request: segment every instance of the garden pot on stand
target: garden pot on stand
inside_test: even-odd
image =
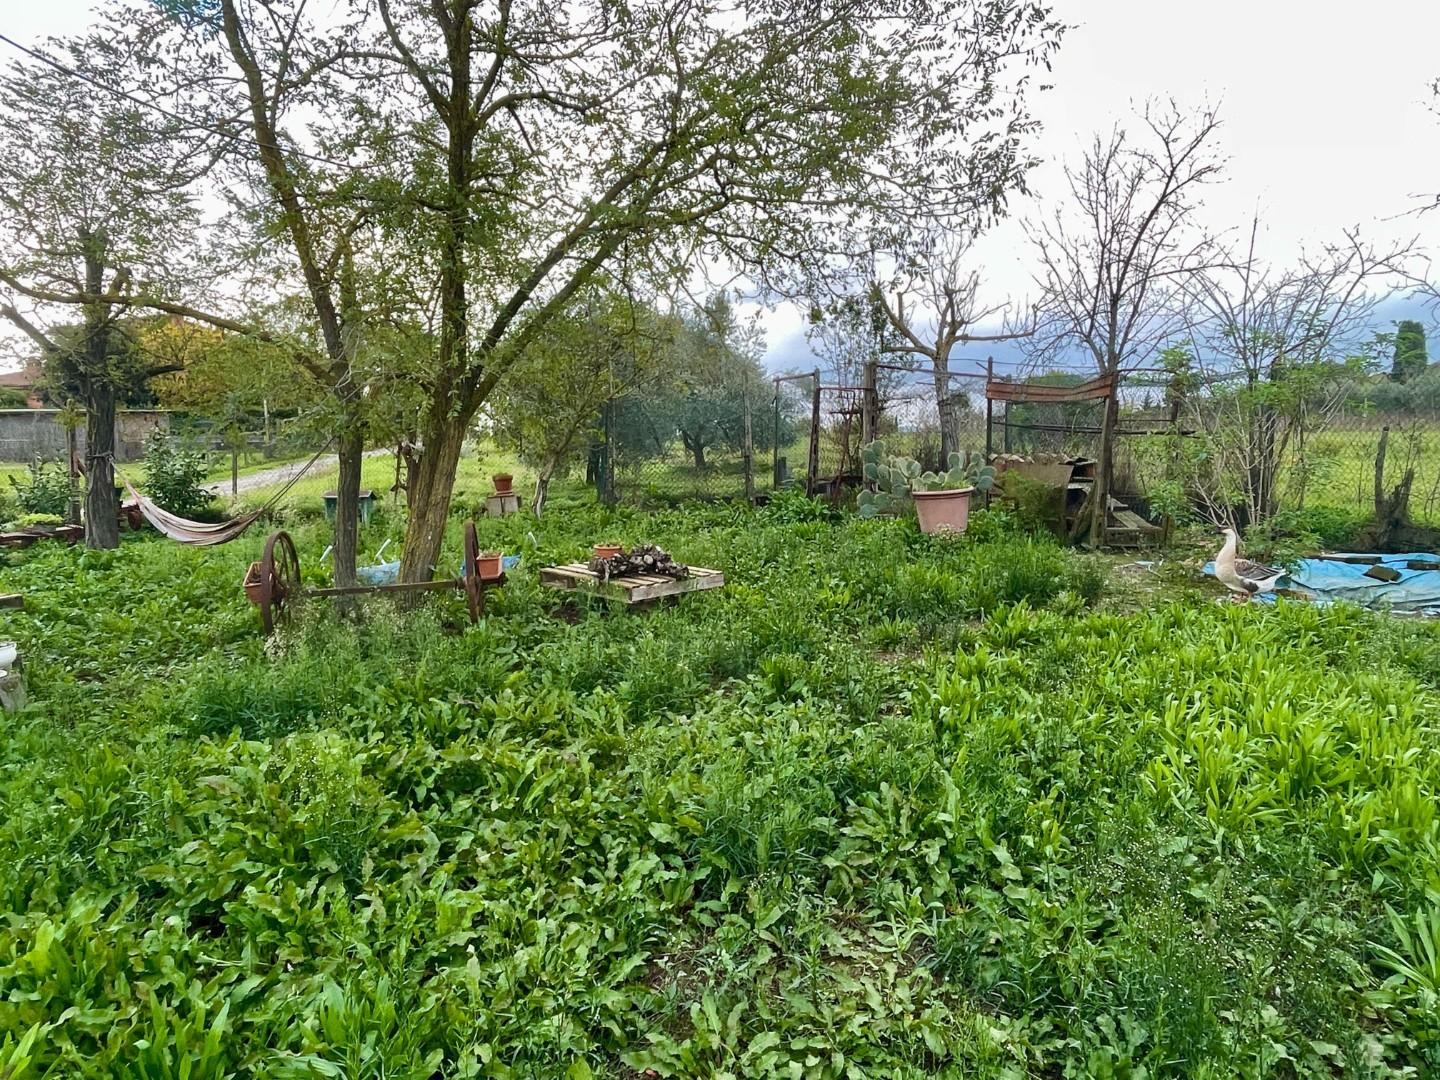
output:
[[[622,551],[622,546],[613,544],[595,544],[592,549],[594,558],[599,559],[607,559],[619,555]]]
[[[944,532],[963,533],[967,530],[970,499],[974,487],[934,491],[916,491],[912,492],[922,533],[931,534]]]

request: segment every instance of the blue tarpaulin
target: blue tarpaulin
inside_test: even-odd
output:
[[[398,581],[401,562],[397,561],[356,568],[357,578],[361,584],[372,586],[388,584],[392,584]],[[520,555],[502,556],[502,569],[507,572],[520,562]],[[462,578],[466,575],[462,564],[458,575]]]
[[[1327,558],[1311,558],[1298,561],[1277,584],[1277,589],[1301,594],[1320,603],[1344,601],[1372,609],[1387,609],[1394,612],[1440,617],[1440,554],[1421,552],[1396,554],[1342,554]],[[1395,581],[1383,581],[1367,575],[1373,564],[1388,567],[1400,575]],[[1273,603],[1274,594],[1262,594],[1257,599]],[[1205,565],[1205,573],[1214,575],[1214,562]],[[1411,569],[1410,564],[1430,566],[1434,569]]]

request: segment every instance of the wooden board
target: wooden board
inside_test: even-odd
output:
[[[629,575],[612,578],[605,583],[583,563],[541,568],[540,582],[549,587],[572,591],[583,591],[632,604],[722,587],[726,581],[721,571],[691,566],[689,577],[679,580],[659,575]]]
[[[16,594],[0,594],[0,608],[24,609],[24,598],[22,594],[14,593]]]
[[[1107,398],[1113,393],[1116,377],[1112,374],[1098,377],[1073,386],[1057,386],[990,378],[986,387],[986,398],[992,401],[1070,403]]]

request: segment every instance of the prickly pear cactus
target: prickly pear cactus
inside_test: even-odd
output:
[[[861,517],[869,518],[900,513],[907,506],[910,489],[919,480],[921,471],[919,463],[909,458],[886,455],[883,443],[876,440],[862,450],[863,475],[870,488],[862,491],[858,498],[858,511]]]
[[[978,452],[968,453],[961,451],[948,454],[947,469],[944,473],[928,472],[921,476],[916,486],[922,491],[935,491],[954,490],[970,487],[982,492],[989,491],[993,487],[996,471],[994,467],[985,463],[983,455]]]

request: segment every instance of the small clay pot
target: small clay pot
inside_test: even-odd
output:
[[[492,476],[492,480],[494,484],[494,490],[496,495],[507,495],[512,493],[513,475],[506,473],[499,473]]]
[[[258,606],[263,600],[263,585],[261,575],[261,563],[257,561],[250,564],[243,582],[243,586],[245,594],[250,603]]]
[[[476,560],[479,575],[482,580],[499,578],[503,573],[502,553],[488,551],[479,553]]]
[[[594,557],[598,559],[607,559],[615,556],[621,554],[623,549],[620,545],[612,544],[595,544],[592,549]]]

